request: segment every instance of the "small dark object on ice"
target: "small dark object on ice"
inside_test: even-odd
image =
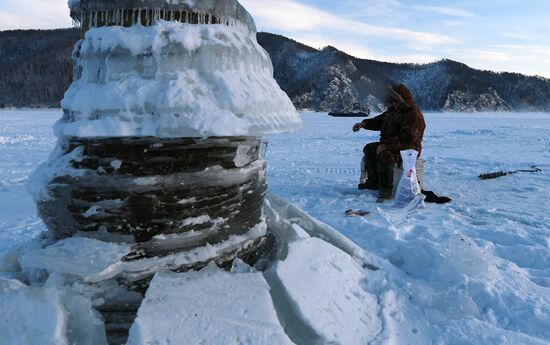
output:
[[[351,210],[347,210],[345,213],[347,217],[364,217],[370,215],[370,212],[361,210],[357,211],[350,209]]]
[[[535,173],[542,172],[542,170],[536,166],[532,166],[531,169],[533,170],[519,170],[507,172],[503,172],[503,171],[479,175],[480,180],[485,180],[494,179],[523,172],[528,173]]]
[[[452,199],[447,197],[441,197],[435,194],[434,192],[430,191],[426,191],[422,190],[422,194],[426,196],[425,201],[425,202],[430,203],[440,204],[444,204],[448,203],[452,201]]]

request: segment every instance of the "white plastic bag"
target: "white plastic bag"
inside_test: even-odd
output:
[[[422,195],[420,186],[418,181],[416,169],[416,164],[418,157],[418,152],[414,150],[401,151],[403,163],[403,170],[404,172],[397,189],[395,197],[395,207],[401,208],[414,209],[425,206],[424,201],[425,197]]]

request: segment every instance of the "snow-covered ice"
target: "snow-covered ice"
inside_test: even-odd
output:
[[[288,297],[300,318],[319,336],[319,344],[367,344],[375,338],[382,330],[381,320],[378,318],[379,308],[375,297],[363,289],[362,285],[366,276],[363,268],[348,255],[323,240],[316,238],[306,238],[289,244],[288,256],[282,261],[276,263],[273,269],[275,274],[281,285],[285,287]]]
[[[333,226],[368,252],[381,258],[380,271],[369,274],[367,291],[377,295],[384,318],[384,330],[375,343],[423,344],[431,342],[446,344],[502,344],[537,344],[550,342],[550,269],[548,262],[550,255],[550,153],[545,145],[550,135],[550,114],[426,114],[427,130],[424,145],[425,173],[425,189],[453,198],[453,203],[444,206],[428,205],[426,209],[405,215],[395,211],[390,202],[377,209],[374,193],[355,190],[360,170],[358,166],[363,146],[369,142],[378,140],[378,134],[373,132],[351,133],[351,127],[357,119],[334,119],[323,114],[303,113],[306,128],[292,135],[272,136],[268,153],[270,190],[299,206],[317,219]],[[545,172],[537,174],[519,174],[483,182],[476,177],[479,173],[528,168],[538,164]],[[372,211],[374,215],[364,218],[347,218],[342,215],[349,208]]]
[[[320,287],[337,297],[316,298],[315,286],[303,277],[287,279],[287,306],[294,310],[297,321],[307,325],[308,313],[329,303],[332,298],[340,305],[346,306],[345,292],[356,291],[352,298],[363,301],[362,307],[371,310],[368,336],[374,344],[549,344],[550,340],[550,202],[550,153],[545,143],[550,139],[550,114],[426,114],[428,128],[425,140],[425,188],[453,198],[453,203],[443,206],[427,205],[426,209],[404,214],[395,211],[391,202],[376,208],[374,193],[356,191],[363,145],[378,138],[376,133],[351,134],[354,119],[335,119],[322,114],[302,113],[306,127],[297,133],[270,138],[268,155],[270,191],[279,194],[319,220],[333,227],[365,250],[362,254],[342,238],[335,235],[325,239],[353,257],[353,261],[341,258],[337,262],[346,262],[346,269],[333,271],[330,277],[342,276]],[[13,286],[0,292],[0,301],[13,308],[20,308],[12,300],[13,291],[32,288],[12,280],[27,278],[17,273],[19,259],[40,250],[43,240],[34,240],[46,227],[36,218],[34,202],[24,189],[27,177],[47,156],[56,142],[50,128],[61,115],[60,111],[27,111],[0,111],[3,125],[0,129],[0,227],[0,277]],[[299,209],[293,209],[285,216],[294,217],[289,228],[294,230],[288,255],[292,257],[293,249],[318,240],[308,238],[323,223],[299,220]],[[52,283],[30,290],[53,315],[59,315],[54,327],[46,323],[39,325],[55,337],[55,328],[63,324],[61,308],[71,304],[52,297]],[[307,253],[325,253],[319,243],[292,260],[304,265],[303,276],[313,277],[335,267],[321,264],[327,255],[308,257]],[[539,165],[545,171],[538,174],[519,174],[481,182],[476,175],[486,172],[527,168]],[[322,314],[310,323],[308,329],[316,339],[329,338],[328,328],[317,327],[326,319]],[[343,212],[350,208],[373,211],[367,218],[346,218]],[[282,327],[289,333],[284,311],[276,300],[274,307]],[[354,328],[343,320],[336,320],[329,325],[335,327],[341,321],[347,327],[341,337],[351,336]],[[0,321],[0,327],[14,327],[14,319]],[[301,296],[313,300],[295,305]],[[290,269],[286,275],[292,277],[299,273]],[[340,312],[333,312],[329,317],[337,317]],[[285,261],[278,264],[281,273]]]

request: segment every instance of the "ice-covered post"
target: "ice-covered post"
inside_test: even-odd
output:
[[[48,162],[35,174],[44,184],[36,192],[40,215],[57,239],[79,235],[110,242],[125,242],[135,246],[135,251],[125,259],[130,260],[178,254],[201,247],[216,247],[209,255],[197,257],[193,264],[199,266],[211,261],[224,262],[253,253],[264,241],[266,226],[262,214],[262,205],[266,189],[265,173],[266,165],[261,156],[263,135],[293,130],[302,123],[289,99],[273,79],[273,68],[268,55],[257,43],[255,24],[248,12],[235,0],[192,1],[188,0],[69,0],[71,15],[81,26],[83,39],[76,44],[74,54],[74,80],[62,102],[64,117],[54,127],[60,143]],[[169,267],[178,270],[192,268],[188,263],[186,267]]]

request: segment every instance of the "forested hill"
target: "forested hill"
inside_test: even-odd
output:
[[[270,53],[274,66],[276,79],[298,108],[321,111],[348,110],[357,102],[376,111],[381,109],[384,89],[387,85],[403,81],[411,89],[423,110],[466,111],[550,111],[550,79],[511,73],[498,73],[476,70],[458,62],[446,60],[424,65],[410,64],[396,64],[355,58],[332,47],[317,50],[282,36],[266,33],[258,33],[258,42]],[[74,43],[80,37],[76,29],[56,30],[3,31],[0,35],[0,107],[57,107],[72,78],[72,64],[71,55]]]
[[[0,107],[59,107],[59,102],[62,98],[72,79],[72,61],[71,56],[74,44],[79,36],[78,31],[73,29],[61,29],[59,30],[32,30],[4,31],[0,33]]]
[[[449,60],[444,60],[428,64],[396,64],[355,58],[332,47],[317,50],[282,36],[265,33],[260,33],[258,37],[260,44],[270,53],[275,69],[275,78],[298,107],[326,111],[337,108],[345,108],[355,102],[367,103],[370,108],[376,108],[379,102],[383,98],[381,94],[387,85],[400,82],[406,84],[413,92],[422,109],[428,110],[465,111],[550,111],[550,79],[539,77],[530,77],[514,73],[498,73],[473,69],[461,63]]]

